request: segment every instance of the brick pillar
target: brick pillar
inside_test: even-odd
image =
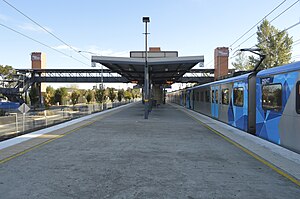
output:
[[[160,52],[161,51],[160,47],[149,47],[149,51],[152,52]]]
[[[217,80],[228,75],[228,63],[229,51],[228,47],[219,47],[215,49],[214,54],[214,70],[215,68],[214,75],[214,79]]]
[[[46,67],[46,55],[44,53],[40,52],[32,52],[31,55],[32,69],[45,69]],[[40,105],[43,106],[43,95],[46,91],[46,84],[44,83],[40,83],[37,88],[39,89]]]

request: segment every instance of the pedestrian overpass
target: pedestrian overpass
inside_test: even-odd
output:
[[[30,87],[34,84],[38,87],[40,87],[42,83],[135,83],[142,86],[144,82],[145,51],[130,51],[130,57],[118,57],[96,56],[92,56],[91,61],[93,63],[98,63],[106,67],[105,69],[101,68],[75,69],[16,69],[16,73],[14,76],[13,80],[1,80],[0,85],[0,92],[11,101],[15,101],[24,102],[24,95],[26,96]],[[167,87],[174,83],[194,83],[201,84],[213,81],[214,69],[192,69],[196,64],[203,65],[204,61],[204,56],[196,56],[178,57],[178,52],[174,51],[162,51],[156,52],[148,51],[148,61],[150,78],[150,82],[152,85],[153,97],[160,103],[163,99],[163,88]],[[42,99],[42,93],[40,92],[40,99]]]

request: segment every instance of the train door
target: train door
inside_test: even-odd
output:
[[[211,107],[212,117],[217,118],[218,118],[219,102],[219,87],[217,86],[212,86],[211,89],[212,94],[211,97],[212,95],[211,100]]]
[[[187,89],[186,103],[187,101],[186,106],[188,109],[193,109],[194,99],[194,94],[193,90],[189,89],[188,91]]]
[[[186,102],[185,107],[189,109],[190,109],[190,96],[191,92],[192,91],[188,90],[186,92]]]
[[[193,90],[195,89],[191,90],[190,99],[190,103],[191,101],[190,105],[190,109],[194,110],[195,96],[195,90]]]
[[[180,92],[180,104],[181,106],[185,106],[185,94],[183,90],[181,91]]]

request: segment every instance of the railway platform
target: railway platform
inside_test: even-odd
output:
[[[188,199],[207,198],[300,198],[300,154],[288,150],[197,113],[172,104],[162,105],[152,110],[148,120],[143,119],[143,106],[140,102],[123,106],[80,118],[5,141],[0,142],[0,198],[40,198],[184,198]]]

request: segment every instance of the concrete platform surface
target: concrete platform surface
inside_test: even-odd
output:
[[[143,105],[138,103],[89,118],[61,129],[56,129],[39,137],[0,149],[0,198],[105,198],[185,198],[189,199],[198,198],[300,198],[300,186],[290,180],[220,136],[195,119],[193,119],[179,107],[168,105],[164,105],[154,109],[147,120],[143,119]]]

